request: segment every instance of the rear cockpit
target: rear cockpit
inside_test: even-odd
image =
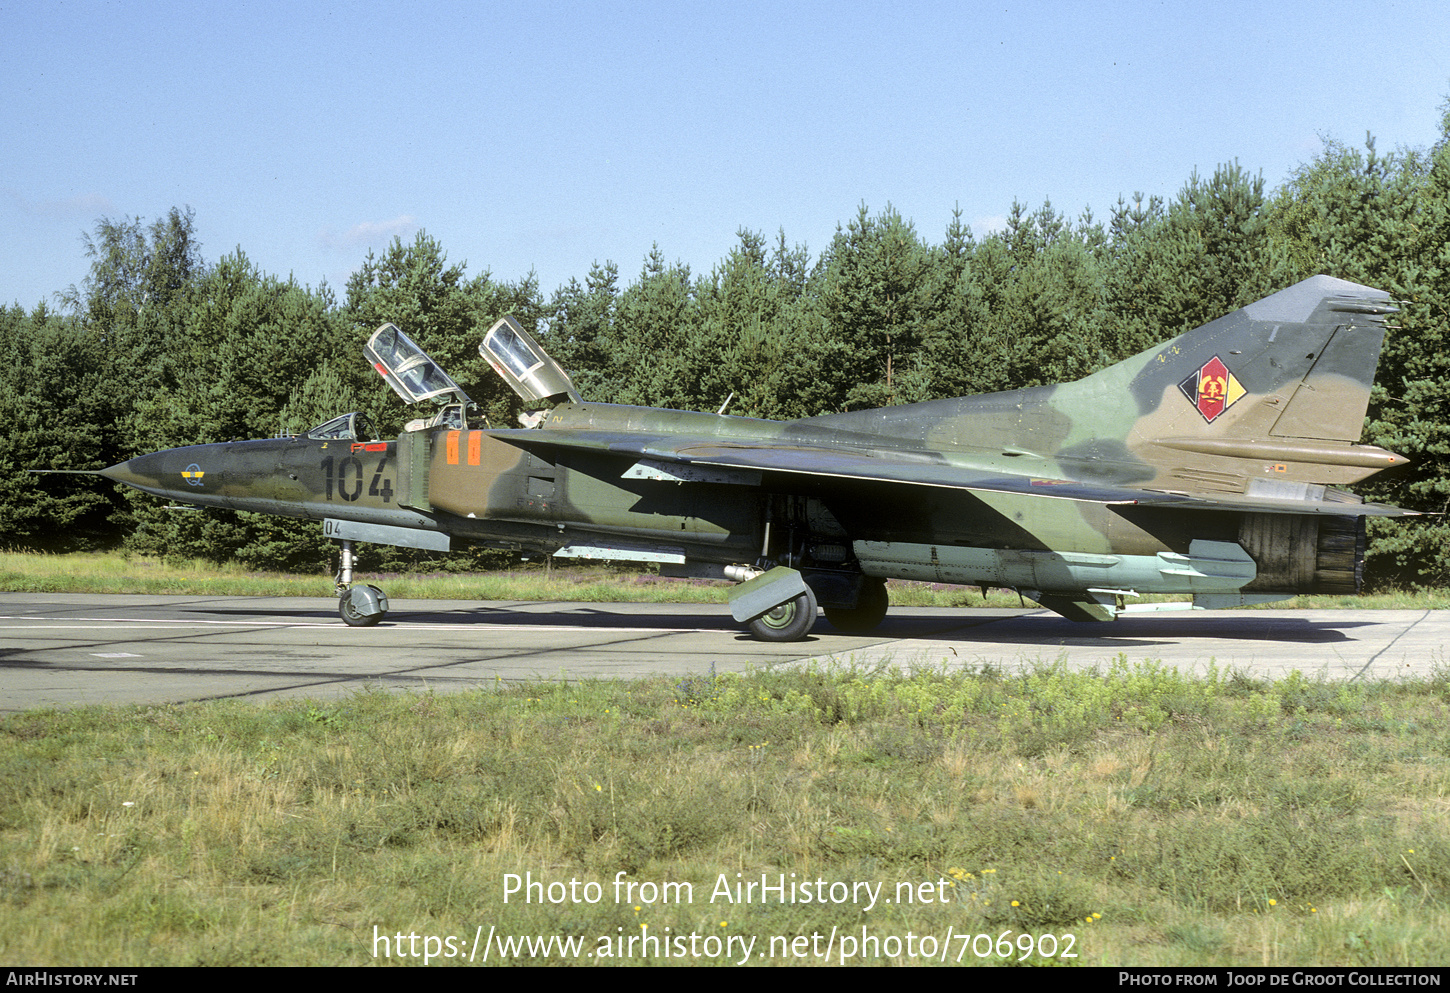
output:
[[[479,346],[479,353],[524,402],[526,410],[533,411],[549,407],[558,402],[580,403],[580,397],[568,375],[543,349],[533,337],[512,317],[506,316],[492,326]]]

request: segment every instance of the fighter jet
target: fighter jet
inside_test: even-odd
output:
[[[761,640],[803,639],[823,607],[828,623],[845,632],[869,632],[886,616],[888,578],[1008,588],[1072,620],[1107,621],[1141,609],[1229,607],[1308,593],[1354,593],[1361,588],[1366,518],[1413,512],[1365,501],[1343,487],[1407,460],[1382,448],[1358,443],[1388,317],[1395,309],[1384,291],[1323,275],[1313,277],[1074,383],[785,421],[587,402],[524,326],[504,316],[484,336],[479,352],[523,400],[521,428],[492,428],[473,415],[468,395],[397,327],[388,323],[371,335],[364,354],[405,403],[444,402],[433,416],[412,421],[397,439],[381,439],[364,413],[345,413],[295,438],[209,444],[142,455],[98,473],[173,502],[314,519],[341,544],[340,615],[349,625],[375,625],[388,610],[382,590],[352,583],[356,541],[445,550],[455,542],[485,542],[569,558],[653,563],[666,575],[732,579],[731,614]],[[1181,604],[1134,603],[1149,594],[1188,594]]]

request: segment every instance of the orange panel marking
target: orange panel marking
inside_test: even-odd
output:
[[[459,465],[459,431],[455,430],[447,432],[446,437],[446,460],[449,465]]]
[[[467,454],[468,465],[473,466],[479,466],[481,463],[481,432],[475,431],[469,431]]]

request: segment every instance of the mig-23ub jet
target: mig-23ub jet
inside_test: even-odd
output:
[[[1412,513],[1363,500],[1342,487],[1406,459],[1358,442],[1391,303],[1384,291],[1317,275],[1075,383],[782,422],[588,402],[525,329],[507,316],[488,330],[479,351],[525,402],[521,429],[492,429],[470,418],[466,393],[395,325],[383,325],[365,345],[366,356],[404,401],[444,400],[435,416],[411,422],[397,440],[380,439],[365,414],[346,413],[298,437],[196,446],[143,455],[99,473],[171,501],[318,520],[341,543],[340,614],[349,625],[376,624],[388,607],[382,591],[352,582],[355,541],[447,550],[453,542],[486,542],[566,557],[653,562],[667,575],[733,578],[732,614],[762,640],[804,638],[821,608],[836,629],[864,633],[882,622],[888,577],[1010,588],[1069,619],[1106,621],[1136,609],[1227,607],[1303,593],[1351,593],[1360,589],[1367,516]],[[1191,594],[1191,603],[1132,605],[1143,594]]]

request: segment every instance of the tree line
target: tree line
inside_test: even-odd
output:
[[[7,546],[58,551],[111,546],[280,568],[317,569],[331,554],[314,525],[219,511],[168,513],[153,500],[78,477],[28,475],[28,468],[98,468],[155,449],[301,431],[341,411],[367,410],[392,434],[409,415],[360,358],[361,343],[381,322],[395,322],[450,371],[498,426],[512,424],[513,398],[477,354],[477,343],[489,323],[508,313],[535,330],[587,399],[689,409],[790,418],[1074,380],[1318,272],[1386,289],[1403,304],[1386,341],[1362,440],[1410,456],[1410,465],[1365,482],[1364,496],[1442,513],[1450,499],[1450,114],[1447,110],[1436,146],[1385,153],[1332,141],[1274,190],[1234,162],[1188,178],[1176,198],[1121,196],[1105,219],[1014,203],[1003,229],[978,237],[955,211],[940,240],[932,242],[889,205],[874,212],[863,204],[814,258],[807,247],[746,229],[709,273],[693,273],[655,246],[632,279],[607,261],[544,296],[534,276],[511,282],[465,272],[426,231],[365,258],[341,295],[263,273],[240,250],[209,262],[202,255],[189,208],[153,221],[102,219],[85,242],[90,275],[46,306],[0,308],[0,541]],[[1411,522],[1370,520],[1369,576],[1379,584],[1444,584],[1450,577],[1450,534],[1438,517]],[[374,549],[374,564],[406,566],[416,553]]]

